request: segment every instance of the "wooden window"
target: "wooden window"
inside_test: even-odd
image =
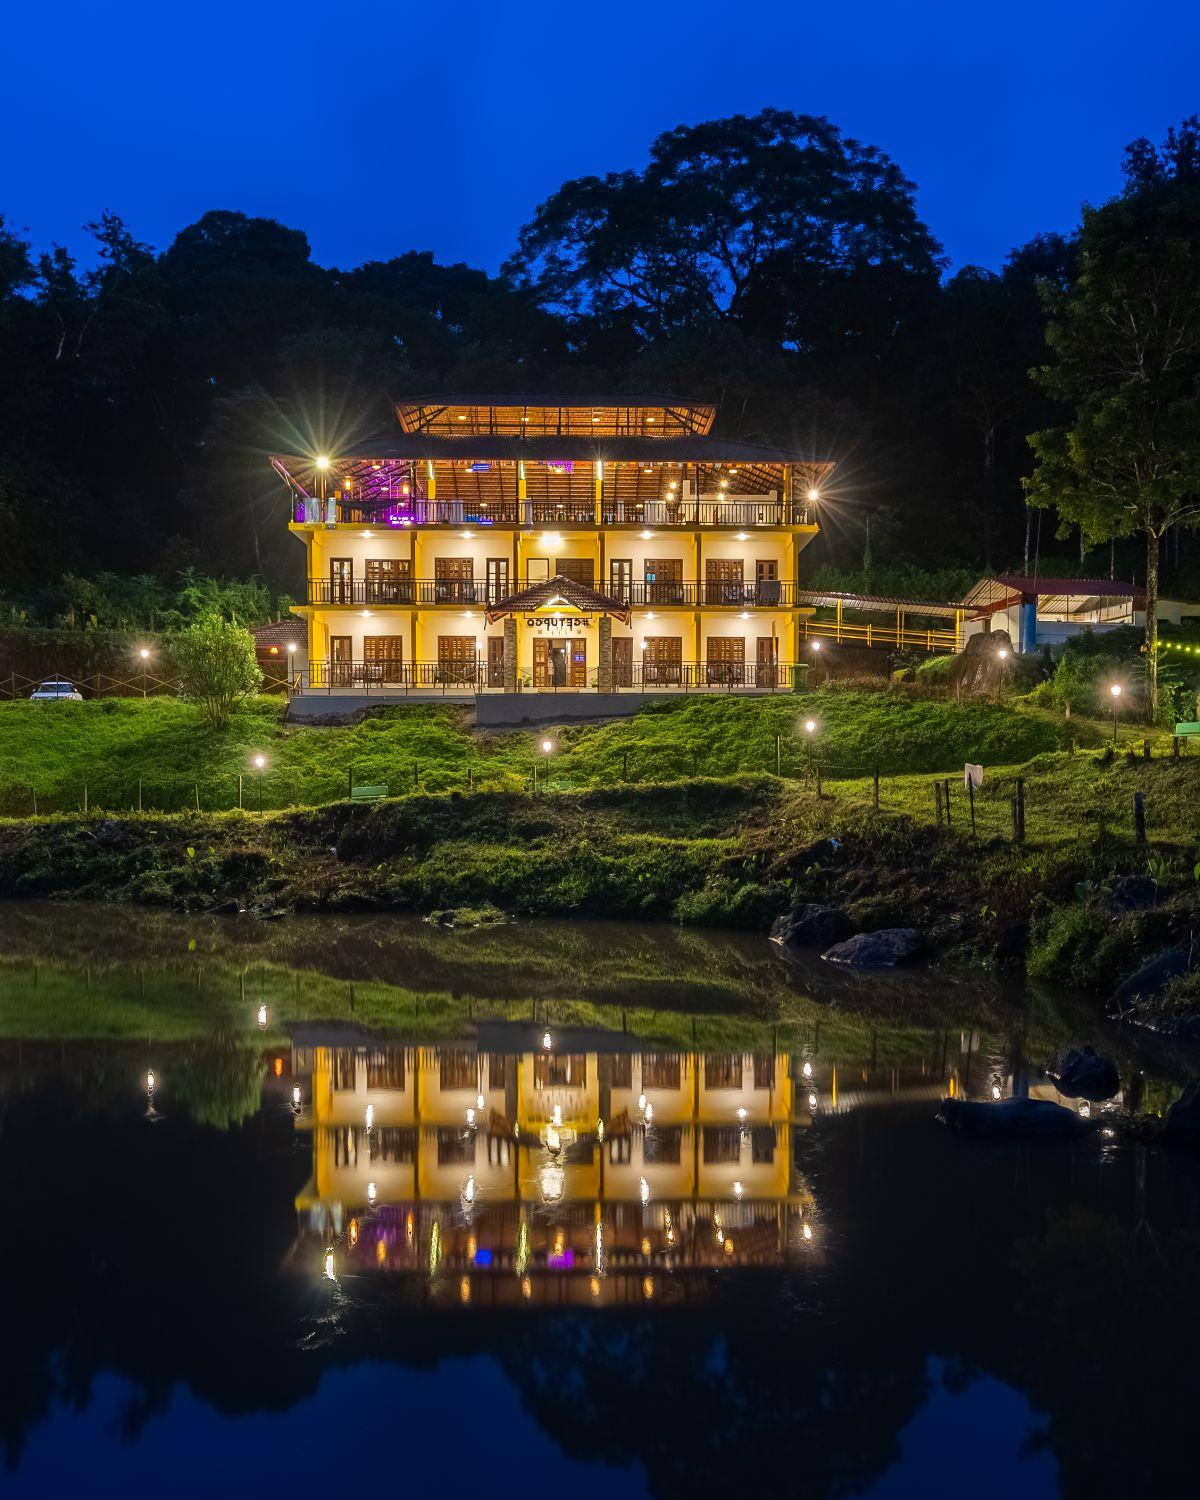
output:
[[[676,1090],[680,1089],[681,1069],[681,1059],[678,1053],[643,1053],[641,1057],[641,1083],[643,1089],[654,1088]]]
[[[399,1164],[414,1162],[416,1154],[416,1133],[412,1128],[396,1127],[383,1127],[373,1132],[378,1139],[378,1156],[384,1162]]]
[[[769,1089],[773,1087],[775,1074],[775,1057],[770,1054],[755,1054],[753,1060],[755,1089]]]
[[[760,1165],[767,1165],[773,1163],[776,1149],[776,1131],[773,1125],[754,1127],[751,1138],[752,1146],[752,1163]]]
[[[742,1088],[742,1054],[719,1054],[707,1056],[704,1062],[704,1080],[706,1089],[721,1089]]]
[[[586,1083],[586,1056],[582,1054],[570,1054],[548,1053],[541,1051],[535,1057],[535,1086],[539,1088],[552,1087],[584,1087]]]
[[[436,557],[435,562],[435,603],[475,603],[474,564],[472,558],[446,557]]]
[[[492,687],[504,687],[504,638],[500,636],[487,637],[487,686]]]
[[[705,1164],[735,1163],[740,1160],[741,1150],[741,1132],[738,1126],[705,1126],[703,1130],[703,1160]]]
[[[403,641],[399,635],[382,636],[363,636],[364,678],[370,682],[393,683],[403,681]]]
[[[505,1054],[491,1052],[488,1056],[488,1085],[490,1090],[502,1089],[506,1087],[507,1074],[506,1067],[507,1058]]]
[[[644,577],[646,588],[646,604],[684,603],[681,559],[647,559],[644,563]]]
[[[678,1164],[680,1160],[682,1135],[682,1127],[660,1127],[646,1131],[643,1140],[643,1161],[648,1164]]]
[[[356,1051],[351,1048],[334,1048],[333,1053],[332,1084],[334,1091],[353,1091],[356,1086]]]
[[[438,635],[438,680],[449,682],[474,682],[476,674],[476,640],[474,636],[456,635]]]
[[[632,1088],[632,1054],[626,1052],[614,1054],[611,1059],[611,1075],[610,1079],[611,1087],[627,1089]]]
[[[374,1048],[367,1054],[367,1089],[403,1090],[405,1086],[405,1060],[404,1049],[400,1047]]]
[[[744,602],[744,561],[740,559],[705,559],[706,578],[705,603],[739,605]]]
[[[365,598],[368,603],[392,603],[411,602],[410,570],[411,566],[407,559],[383,559],[373,558],[366,561],[366,579]]]
[[[357,1131],[354,1127],[343,1126],[334,1128],[333,1134],[335,1167],[353,1167],[357,1165],[358,1144]]]
[[[564,557],[558,559],[556,563],[556,573],[563,577],[590,587],[594,587],[594,561],[589,558],[568,558]]]
[[[610,559],[609,585],[608,592],[611,597],[627,604],[632,602],[632,559]]]
[[[745,679],[744,665],[745,655],[745,640],[739,637],[709,637],[706,644],[706,678],[709,683],[726,685],[742,683]]]
[[[349,558],[331,558],[329,563],[330,575],[330,603],[353,603],[353,561]]]
[[[631,1137],[627,1135],[609,1137],[608,1145],[609,1159],[610,1164],[615,1166],[628,1164],[631,1160]]]
[[[682,682],[682,637],[649,636],[645,638],[643,654],[643,681],[648,684],[678,684]]]
[[[475,1159],[475,1137],[473,1132],[451,1128],[438,1128],[436,1134],[438,1166],[473,1163]]]
[[[444,1091],[466,1090],[476,1091],[478,1087],[478,1078],[477,1053],[468,1049],[439,1049],[438,1053],[440,1086]]]
[[[781,591],[778,575],[778,564],[775,559],[757,560],[755,565],[756,581],[755,586],[756,602],[762,605],[771,606],[779,604],[781,599]]]

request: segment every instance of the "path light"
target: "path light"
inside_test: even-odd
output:
[[[812,1063],[809,1061],[805,1061],[802,1068],[803,1076],[807,1079],[812,1077],[813,1073]]]
[[[365,1108],[364,1121],[365,1129],[368,1133],[374,1128],[374,1104],[367,1104]]]
[[[147,695],[147,665],[151,655],[150,649],[146,647],[141,647],[137,653],[141,663],[142,681],[142,695],[144,699]]]
[[[817,1095],[811,1092],[808,1096],[808,1103],[810,1110],[816,1109],[818,1102]]]
[[[807,734],[811,736],[815,733],[818,727],[817,722],[813,719],[807,719],[805,722],[804,727]]]
[[[747,1109],[743,1106],[739,1106],[737,1110],[737,1116],[740,1122],[744,1122],[747,1117]]]
[[[814,652],[820,652],[822,648],[822,643],[818,640],[812,640],[810,643],[811,650]]]
[[[644,1176],[639,1179],[639,1194],[641,1203],[645,1205],[649,1202],[650,1196],[650,1187]]]
[[[1002,1095],[1001,1087],[997,1084],[993,1084],[992,1089],[992,1096],[993,1100],[998,1101],[1001,1099]]]
[[[1109,689],[1112,705],[1113,729],[1113,743],[1117,743],[1120,698],[1122,693],[1122,685],[1118,683],[1112,683]]]
[[[252,765],[255,771],[257,811],[262,812],[262,780],[267,761],[265,755],[258,753],[252,759]]]
[[[268,1022],[268,1007],[264,1004],[260,1004],[257,1011],[257,1024],[260,1029],[265,1030]]]
[[[803,1238],[807,1241],[812,1241],[813,1236],[811,1227],[806,1222],[802,1228],[802,1232]]]
[[[740,1180],[733,1183],[733,1190],[735,1197],[739,1199],[743,1196],[744,1190],[743,1185]]]
[[[299,1111],[301,1104],[301,1089],[299,1085],[294,1085],[292,1091],[292,1104],[294,1110]]]
[[[1000,647],[997,652],[998,659],[1002,661],[1006,659],[1008,655],[1008,648]]]
[[[554,751],[554,742],[548,738],[541,741],[541,749],[544,754],[549,755]]]
[[[543,1049],[549,1051],[552,1047],[552,1038],[551,1034],[548,1030],[544,1032],[542,1040]]]
[[[372,1181],[367,1183],[367,1198],[369,1203],[373,1205],[376,1201],[377,1195],[377,1190],[376,1183]]]
[[[468,1107],[466,1111],[466,1122],[468,1127],[474,1128],[476,1124],[476,1111],[474,1107]]]

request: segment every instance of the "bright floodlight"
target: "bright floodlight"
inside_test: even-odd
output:
[[[318,455],[315,461],[317,468],[323,471],[328,469],[330,465],[330,459],[325,455]]]
[[[807,492],[807,499],[814,502],[820,499],[820,494],[819,490],[815,488],[809,488]]]
[[[139,655],[142,660],[148,660],[150,656],[150,651],[146,648],[141,648],[139,651]]]
[[[1122,690],[1122,686],[1118,683],[1111,684],[1110,691],[1111,695],[1115,698],[1120,697]]]

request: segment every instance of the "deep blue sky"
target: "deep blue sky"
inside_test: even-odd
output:
[[[319,262],[345,266],[418,248],[494,270],[535,205],[567,177],[642,164],[653,135],[674,125],[770,105],[826,115],[845,131],[886,150],[918,185],[920,210],[954,262],[997,266],[1008,249],[1043,229],[1070,229],[1084,200],[1099,201],[1116,189],[1121,148],[1137,134],[1160,139],[1167,126],[1200,109],[1200,6],[1181,0],[1010,0],[1006,3],[863,0],[857,5],[698,0],[683,4],[574,4],[569,0],[411,5],[360,0],[207,0],[202,6],[63,0],[12,6],[2,28],[8,67],[0,166],[0,212],[43,247],[53,239],[82,251],[81,225],[105,207],[123,215],[139,237],[161,248],[182,227],[213,206],[272,216],[307,231]]]

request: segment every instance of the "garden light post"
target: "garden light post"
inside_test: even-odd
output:
[[[288,643],[287,649],[289,665],[288,682],[290,691],[295,692],[295,655],[297,648],[296,641]]]
[[[258,754],[253,757],[253,766],[255,771],[256,787],[256,796],[257,810],[261,813],[263,809],[262,796],[262,779],[266,764],[266,759],[264,755]]]
[[[549,738],[545,738],[540,743],[540,749],[541,753],[545,759],[546,770],[543,777],[543,790],[548,785],[549,767],[550,758],[554,752],[555,746],[554,741]]]
[[[138,653],[141,664],[142,686],[142,696],[144,700],[147,696],[147,664],[151,653],[147,647],[141,647]]]
[[[1113,683],[1110,687],[1110,692],[1112,704],[1113,736],[1113,744],[1117,744],[1120,696],[1122,692],[1121,684]]]

